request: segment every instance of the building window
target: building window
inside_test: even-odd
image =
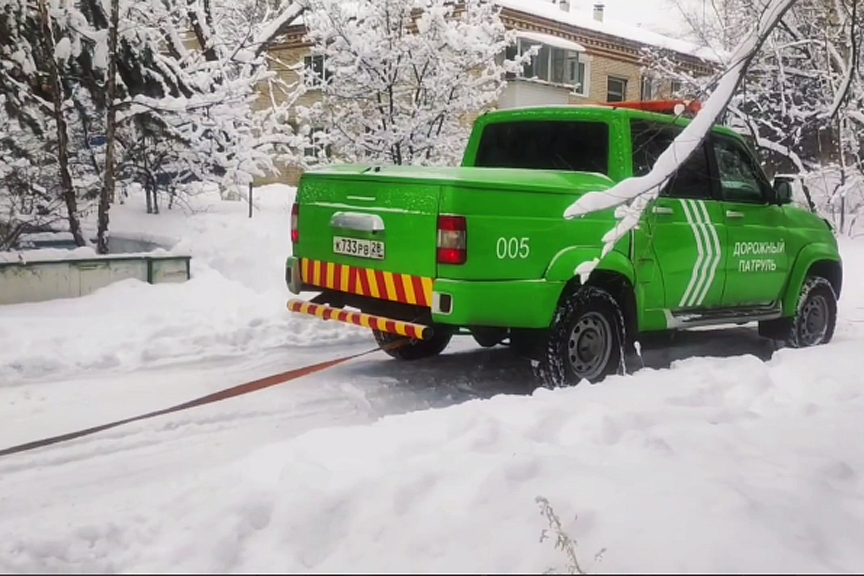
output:
[[[567,66],[567,77],[565,84],[573,85],[573,92],[581,96],[587,97],[589,93],[590,79],[590,68],[588,62],[578,57],[568,61]]]
[[[678,96],[682,89],[682,83],[679,81],[672,80],[670,86],[670,91],[673,97],[674,96]]]
[[[318,87],[329,80],[332,74],[326,64],[325,57],[321,55],[304,56],[304,80],[307,86],[314,87]]]
[[[622,102],[626,100],[627,86],[627,79],[620,78],[609,76],[607,79],[607,102]]]
[[[508,46],[505,53],[507,59],[512,59],[529,51],[532,47],[537,46],[537,53],[523,66],[520,77],[574,87],[574,91],[580,94],[587,94],[587,68],[585,63],[580,61],[579,52],[551,46],[527,39],[518,38],[515,46]],[[507,78],[512,79],[514,75],[508,73]]]
[[[313,164],[331,158],[332,154],[331,146],[328,144],[323,144],[322,139],[325,134],[323,128],[312,128],[309,132],[306,138],[306,143],[304,147],[304,157],[309,164]]]
[[[648,100],[652,100],[656,98],[658,93],[656,80],[649,77],[643,77],[642,79],[640,99],[644,101]]]

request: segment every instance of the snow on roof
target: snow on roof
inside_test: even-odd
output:
[[[585,29],[622,38],[643,44],[670,50],[704,59],[709,61],[720,62],[722,56],[712,49],[700,46],[690,42],[665,36],[641,27],[617,21],[610,21],[606,18],[603,22],[595,20],[592,13],[579,11],[566,11],[548,0],[494,0],[497,5]]]
[[[518,30],[517,36],[527,40],[539,42],[554,47],[577,52],[586,52],[585,47],[580,44],[564,38],[543,33]]]
[[[493,0],[497,5],[585,29],[621,38],[646,45],[653,46],[700,58],[712,62],[725,62],[727,55],[722,54],[711,48],[702,46],[688,41],[668,37],[645,28],[623,22],[605,19],[602,22],[595,20],[592,13],[575,10],[571,11],[563,10],[549,0]],[[581,52],[585,51],[585,47],[573,42],[582,49],[562,46],[553,42],[570,42],[560,37],[544,34],[545,40],[536,40],[544,43]],[[292,21],[296,25],[305,25],[305,19],[301,15]],[[522,36],[531,32],[517,31],[519,36]]]

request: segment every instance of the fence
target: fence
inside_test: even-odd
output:
[[[152,284],[184,282],[190,278],[190,256],[117,255],[93,258],[44,260],[28,262],[0,262],[0,305],[42,301],[83,296],[120,280],[135,279]]]

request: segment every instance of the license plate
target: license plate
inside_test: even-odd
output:
[[[334,237],[334,253],[378,260],[384,260],[385,250],[384,242],[372,240],[338,237]]]

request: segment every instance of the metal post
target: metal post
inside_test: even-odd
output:
[[[249,207],[249,218],[252,218],[253,214],[253,184],[249,183],[248,197]]]

